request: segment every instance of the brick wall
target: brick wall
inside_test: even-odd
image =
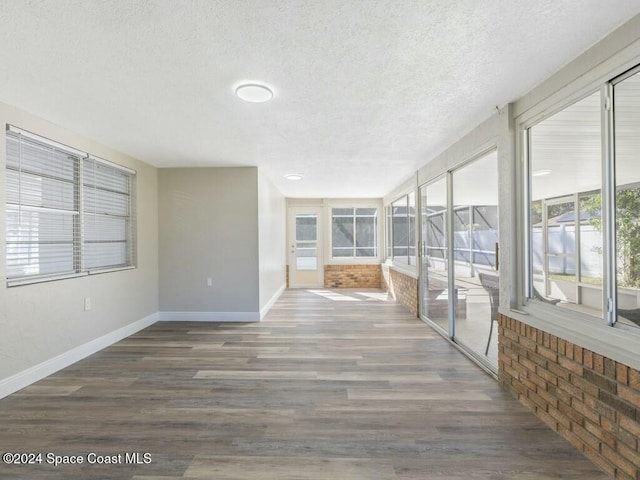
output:
[[[413,315],[418,316],[418,280],[408,275],[404,274],[386,266],[382,266],[382,276],[383,288],[398,302],[407,308]]]
[[[499,315],[499,380],[504,389],[509,391],[548,425],[564,437],[614,479],[640,480],[640,372],[634,369],[508,317]]]
[[[381,288],[381,268],[379,264],[376,265],[324,265],[324,286],[328,288]]]

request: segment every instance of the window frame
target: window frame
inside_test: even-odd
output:
[[[7,287],[54,281],[65,279],[137,268],[137,207],[136,197],[137,171],[31,132],[10,124],[6,124],[5,139],[24,139],[34,145],[38,144],[58,150],[74,158],[74,178],[69,183],[73,188],[74,203],[73,222],[71,262],[73,266],[72,270],[55,272],[47,274],[22,275],[9,277],[7,269],[5,279]],[[126,206],[127,215],[120,215],[119,218],[124,221],[125,226],[124,247],[125,263],[100,265],[90,268],[86,267],[85,236],[86,229],[85,218],[85,199],[84,192],[86,188],[84,177],[85,164],[87,160],[122,175],[126,182],[126,194],[123,190],[117,194],[127,197]],[[16,203],[10,203],[8,197],[5,200],[5,212],[11,209],[34,208],[20,200]],[[5,230],[5,267],[9,259],[8,236],[9,230]],[[8,183],[7,171],[11,169],[6,161],[5,169],[5,187]],[[19,191],[23,181],[20,177],[17,182]],[[5,157],[7,154],[8,145],[5,145]],[[45,207],[42,211],[50,210]]]
[[[602,335],[621,344],[627,344],[629,332],[640,332],[640,328],[617,321],[617,316],[616,227],[616,191],[615,166],[616,158],[614,113],[615,109],[614,86],[635,74],[640,74],[640,65],[637,61],[629,68],[622,68],[619,72],[612,71],[557,101],[559,93],[550,98],[536,109],[537,113],[525,112],[515,118],[518,183],[523,188],[517,196],[520,203],[518,210],[523,214],[516,226],[519,249],[516,274],[517,286],[509,314],[518,317],[524,314],[551,323],[560,322],[564,324],[560,329],[572,332],[566,338],[579,337],[586,347],[594,342],[603,343]],[[599,317],[551,305],[533,298],[533,235],[531,213],[532,174],[531,129],[546,119],[595,93],[600,95],[600,125],[601,145],[600,160],[601,174],[602,248],[603,252],[602,287],[603,312]],[[575,192],[578,198],[590,192]],[[590,326],[587,333],[583,332],[585,324]],[[576,251],[577,262],[580,254]]]
[[[395,267],[404,272],[413,276],[417,276],[419,256],[418,233],[419,226],[418,201],[418,197],[414,188],[408,190],[404,190],[403,193],[395,196],[389,202],[384,205],[385,217],[385,233],[384,235],[386,243],[385,249],[386,263]],[[395,247],[394,243],[395,233],[393,227],[393,208],[399,201],[403,201],[403,205],[406,210],[407,234],[407,244],[401,248],[406,248],[408,254],[399,256],[394,255],[394,251]],[[410,198],[413,194],[413,204],[410,204]],[[410,213],[410,208],[413,208],[413,217]],[[399,258],[404,258],[404,260],[399,260]]]
[[[329,258],[334,262],[358,262],[376,260],[377,262],[380,257],[379,232],[378,233],[379,225],[380,207],[372,205],[352,205],[348,206],[336,205],[331,205],[329,209],[329,236],[330,242],[329,246],[330,254]],[[351,248],[353,255],[347,256],[334,256],[333,233],[333,228],[334,210],[341,210],[349,209],[352,211],[351,215],[337,215],[340,217],[351,218],[353,227],[353,247],[336,247],[339,248]],[[361,247],[359,248],[373,249],[374,255],[360,256],[357,255],[358,246],[357,245],[357,218],[368,218],[369,216],[358,216],[356,211],[360,209],[371,209],[375,210],[373,232],[374,237],[373,242],[373,247]]]

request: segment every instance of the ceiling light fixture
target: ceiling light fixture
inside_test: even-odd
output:
[[[536,177],[543,176],[547,175],[551,173],[551,170],[537,170],[539,171],[534,171],[532,174],[532,176]]]
[[[286,176],[285,174],[285,179],[294,181],[298,181],[303,179],[303,176],[299,174],[287,174]]]
[[[246,83],[238,86],[235,90],[236,95],[241,99],[248,102],[259,103],[267,102],[273,98],[273,91],[268,87],[264,85],[252,83]]]

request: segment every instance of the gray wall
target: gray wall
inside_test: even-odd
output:
[[[236,313],[259,312],[259,282],[258,170],[254,167],[236,168],[171,168],[159,170],[159,238],[160,278],[159,287],[161,312],[231,312]],[[215,315],[199,318],[183,314],[183,318],[172,318],[161,316],[161,319],[225,320]],[[212,278],[212,286],[207,285],[207,278]],[[229,320],[243,319],[230,315]]]
[[[8,288],[3,280],[0,285],[0,388],[8,378],[110,333],[156,314],[158,310],[158,260],[157,169],[66,130],[18,109],[0,103],[0,125],[11,124],[37,134],[91,153],[137,171],[137,205],[138,265],[136,269]],[[3,162],[0,172],[0,197],[4,204],[5,171]],[[5,239],[5,209],[0,209],[0,238]],[[6,278],[6,261],[0,261],[0,279]],[[5,134],[0,136],[1,158],[5,158]],[[6,258],[6,245],[4,239],[0,244],[0,258]],[[84,311],[84,297],[91,297],[91,310]]]
[[[262,315],[276,298],[277,294],[282,291],[286,283],[286,199],[273,183],[262,174],[258,172],[258,212],[259,234],[259,306]]]

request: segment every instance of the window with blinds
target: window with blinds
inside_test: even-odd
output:
[[[8,125],[6,136],[6,272],[9,285],[36,282],[135,266],[135,172],[75,149],[18,129]]]

